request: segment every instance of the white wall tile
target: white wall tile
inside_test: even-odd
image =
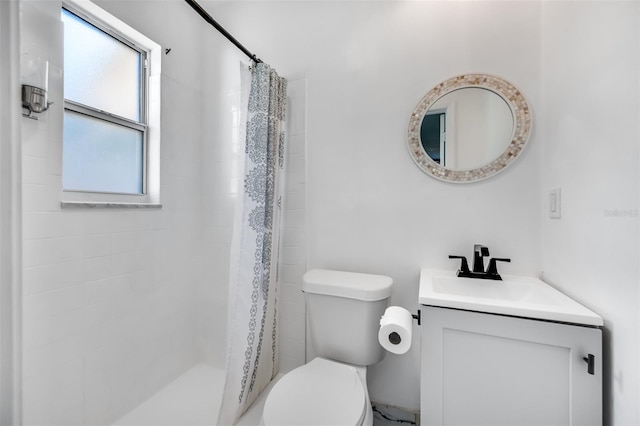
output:
[[[44,320],[53,315],[59,314],[62,312],[78,309],[84,304],[85,298],[84,285],[78,285],[58,290],[24,297],[24,312],[23,316],[27,319]]]
[[[81,260],[74,260],[72,261],[25,268],[23,272],[23,291],[25,296],[52,291],[84,283],[83,264]]]
[[[86,282],[101,280],[113,275],[116,275],[120,268],[119,265],[114,265],[114,257],[109,256],[92,258],[83,260],[82,264],[83,272],[83,280]]]
[[[62,173],[63,157],[62,152],[63,142],[62,138],[58,139],[51,137],[49,143],[48,147],[47,164],[47,170],[50,175],[58,176],[62,177]]]
[[[82,258],[82,242],[80,237],[62,237],[60,238],[53,238],[30,240],[26,240],[23,247],[24,265],[26,268],[52,264],[80,259]]]
[[[305,169],[304,145],[306,141],[304,132],[305,126],[305,112],[306,82],[303,78],[288,81],[288,110],[285,188],[286,189],[283,206],[283,226],[281,230],[279,270],[279,342],[280,372],[287,372],[305,363],[305,311],[304,298],[301,290],[302,276],[306,268],[306,254],[305,201],[306,189],[302,183]]]
[[[293,284],[290,284],[282,281],[279,289],[280,299],[283,303],[287,303],[284,308],[286,309],[290,309],[304,313],[304,295],[301,289],[300,281]]]
[[[57,182],[50,183],[36,184],[23,183],[23,208],[25,212],[34,212],[57,211],[60,207],[60,201],[59,197],[60,191],[57,190],[59,186]]]
[[[25,426],[38,426],[49,425],[51,420],[50,415],[50,405],[51,403],[49,391],[50,387],[50,382],[47,374],[42,374],[24,380],[22,386],[22,402],[24,415],[22,421]]]
[[[112,254],[118,254],[129,253],[133,251],[136,247],[137,241],[137,234],[132,231],[128,232],[119,232],[111,234],[112,242]]]
[[[85,306],[110,302],[114,293],[114,288],[113,286],[114,278],[110,277],[94,281],[86,282],[84,286],[85,288],[85,298],[86,296]]]
[[[111,246],[111,235],[107,234],[97,234],[93,235],[88,235],[83,238],[83,257],[86,259],[98,257],[103,257],[111,255],[112,251]]]
[[[101,371],[91,370],[84,373],[84,418],[85,424],[92,424],[94,425],[111,423],[114,419],[112,399],[113,399],[112,389],[112,383],[105,371]]]
[[[22,15],[21,38],[23,50],[48,55],[52,72],[49,84],[51,100],[56,103],[38,121],[22,120],[24,275],[23,324],[23,357],[25,388],[24,416],[26,424],[108,424],[188,368],[197,358],[196,288],[201,277],[192,271],[198,261],[204,239],[201,235],[201,138],[199,102],[191,102],[200,95],[196,86],[185,92],[199,67],[200,55],[192,47],[199,42],[200,28],[193,25],[173,30],[172,47],[181,54],[181,61],[162,64],[166,74],[162,79],[176,84],[163,84],[163,96],[174,101],[164,104],[162,164],[162,209],[61,209],[62,176],[62,71],[62,45],[59,1],[26,0],[21,3]],[[164,39],[169,36],[164,22],[175,19],[188,19],[201,25],[201,19],[179,5],[145,6],[146,14],[137,14],[128,4],[98,1],[105,7],[134,26],[145,27],[151,23],[147,36]],[[149,20],[148,13],[157,14]]]
[[[23,215],[23,239],[30,239],[47,238],[69,236],[77,236],[82,234],[85,228],[82,216],[76,213],[78,212],[66,211],[64,212],[25,212]]]
[[[59,364],[51,373],[51,382],[52,386],[50,390],[51,406],[51,423],[59,425],[83,425],[83,403],[84,399],[83,378],[83,365],[81,357]]]
[[[22,182],[26,184],[45,185],[49,178],[47,157],[24,156],[23,161],[23,166],[24,172],[22,178]]]

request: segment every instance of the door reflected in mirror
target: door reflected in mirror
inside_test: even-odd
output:
[[[439,99],[429,108],[422,121],[420,132],[421,144],[426,153],[433,161],[450,170],[472,170],[489,164],[503,153],[511,141],[513,135],[514,123],[510,107],[503,98],[494,92],[480,88],[462,88],[447,94]]]

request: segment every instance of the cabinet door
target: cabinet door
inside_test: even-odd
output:
[[[602,425],[602,374],[601,329],[443,308],[422,306],[421,425],[564,425]],[[585,359],[593,356],[592,373]]]

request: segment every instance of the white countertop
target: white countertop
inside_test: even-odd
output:
[[[537,319],[571,323],[592,326],[603,326],[603,320],[600,316],[539,279],[532,277],[502,275],[503,281],[456,277],[456,271],[444,270],[422,269],[420,274],[419,303],[423,305],[452,308]]]

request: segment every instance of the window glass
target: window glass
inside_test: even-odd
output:
[[[136,121],[140,121],[141,115],[140,101],[141,91],[140,87],[142,54],[63,8],[61,17],[64,24],[64,74],[65,98],[100,110]]]
[[[143,132],[81,114],[66,110],[64,114],[64,146],[63,155],[64,167],[63,186],[66,190],[108,192],[131,194],[143,194],[143,161],[144,149]]]

